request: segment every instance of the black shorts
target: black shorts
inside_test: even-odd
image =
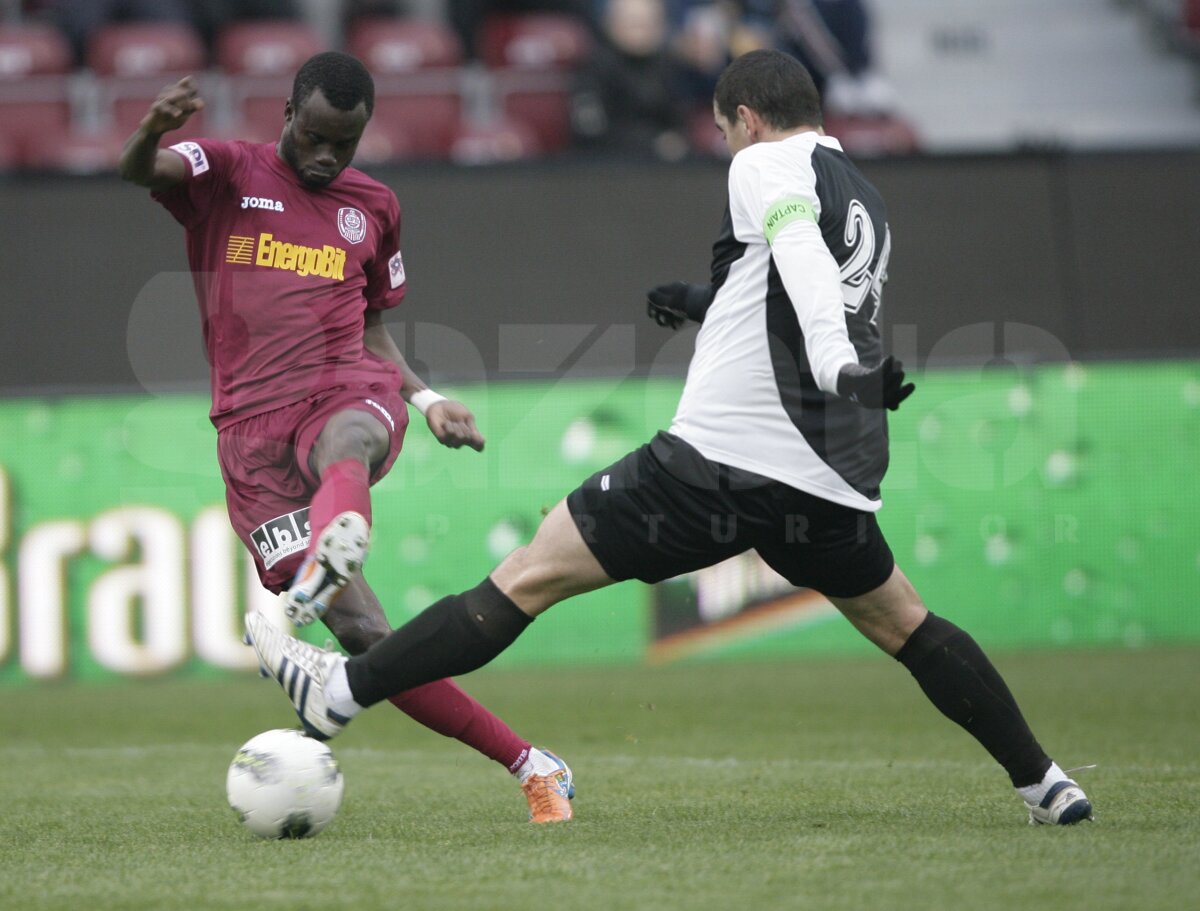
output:
[[[652,441],[592,476],[567,496],[567,506],[585,542],[607,574],[615,580],[636,579],[652,583],[705,567],[754,548],[768,565],[794,585],[810,588],[832,597],[856,597],[877,588],[889,578],[896,564],[873,513],[836,504],[757,474],[710,461],[678,437],[661,431]]]

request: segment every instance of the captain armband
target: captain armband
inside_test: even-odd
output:
[[[798,220],[806,220],[817,224],[818,218],[811,200],[799,197],[785,198],[777,202],[768,209],[763,222],[763,232],[768,244],[772,245],[776,235],[786,225]]]

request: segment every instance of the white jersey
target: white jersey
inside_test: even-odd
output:
[[[842,505],[871,512],[881,507],[879,487],[888,462],[886,412],[868,409],[834,395],[839,368],[854,361],[873,367],[882,357],[877,319],[891,241],[881,196],[848,159],[835,139],[807,131],[780,141],[755,143],[736,154],[730,167],[728,208],[720,239],[714,244],[712,276],[715,297],[705,316],[671,432],[714,461],[760,474]]]

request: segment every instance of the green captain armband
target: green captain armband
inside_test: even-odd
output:
[[[796,220],[806,220],[817,223],[817,216],[811,202],[803,198],[795,197],[781,200],[772,206],[765,215],[763,225],[763,231],[768,244],[772,245],[775,237],[784,226]]]

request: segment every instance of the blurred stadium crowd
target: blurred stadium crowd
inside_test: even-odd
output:
[[[340,0],[0,0],[0,171],[36,170],[90,173],[112,169],[122,144],[161,87],[187,73],[198,74],[207,107],[178,134],[268,141],[278,136],[293,74],[308,55],[334,47],[362,58],[377,80],[376,114],[358,151],[360,164],[422,159],[477,163],[595,154],[668,160],[725,154],[712,120],[711,97],[716,77],[732,56],[756,47],[782,47],[806,62],[824,90],[832,131],[866,152],[908,152],[916,148],[915,132],[895,113],[894,91],[872,63],[869,10],[861,0]]]
[[[867,0],[0,0],[0,171],[102,172],[113,168],[123,140],[132,131],[161,87],[187,73],[198,74],[207,106],[180,134],[269,141],[278,135],[292,76],[302,61],[319,50],[341,48],[363,59],[377,79],[376,114],[359,148],[358,163],[423,160],[483,163],[588,154],[671,161],[726,154],[711,119],[711,95],[716,77],[730,58],[755,47],[780,47],[794,54],[812,70],[826,101],[826,127],[854,155],[904,154],[922,150],[920,131],[904,115],[895,90],[873,55],[872,8]],[[1172,50],[1195,54],[1200,46],[1200,0],[1125,0],[1156,26]]]

